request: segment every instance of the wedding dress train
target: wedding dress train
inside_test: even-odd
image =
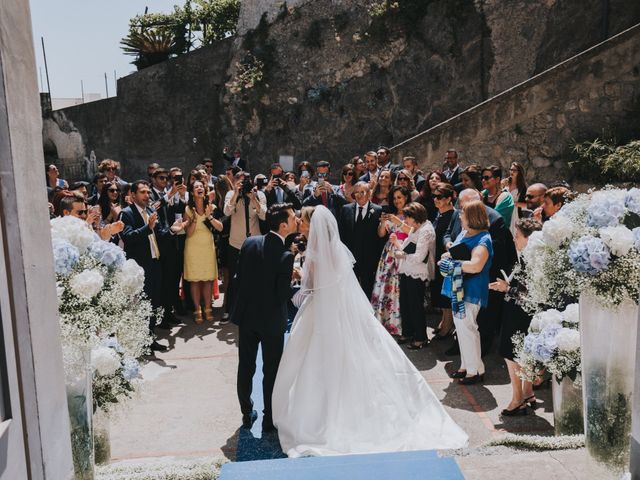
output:
[[[273,418],[283,450],[290,457],[416,450],[458,448],[466,445],[468,436],[448,415],[422,376],[374,315],[371,305],[359,286],[352,269],[353,257],[340,241],[335,217],[325,208],[320,206],[315,209],[312,219],[303,277],[303,291],[308,293],[296,317],[280,363],[273,394]]]

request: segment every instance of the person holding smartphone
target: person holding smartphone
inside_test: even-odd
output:
[[[273,204],[291,203],[295,210],[299,210],[302,206],[301,202],[296,194],[295,189],[290,186],[284,179],[284,171],[282,167],[279,163],[273,163],[270,168],[270,177],[265,187],[264,192],[266,196],[267,204],[267,208],[270,208]]]
[[[313,194],[307,197],[303,202],[303,206],[314,206],[323,205],[330,210],[337,220],[340,210],[347,202],[341,194],[338,186],[334,186],[329,182],[330,168],[330,164],[326,161],[321,161],[316,164],[317,180],[313,189]]]

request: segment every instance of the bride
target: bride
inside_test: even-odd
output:
[[[312,456],[415,450],[458,448],[466,445],[468,436],[448,415],[422,376],[377,319],[352,270],[353,256],[340,241],[336,219],[327,208],[318,205],[312,214],[302,281],[302,291],[307,294],[296,317],[281,360],[273,392],[273,417],[282,447],[289,457]]]

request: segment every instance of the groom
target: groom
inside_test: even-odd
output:
[[[251,398],[253,376],[256,369],[256,358],[259,344],[262,344],[264,416],[262,428],[267,432],[275,429],[272,418],[271,398],[277,371],[283,350],[285,329],[287,324],[287,302],[291,295],[290,286],[293,268],[293,254],[285,249],[285,238],[297,230],[297,220],[291,204],[277,204],[270,207],[267,213],[266,220],[270,231],[266,235],[247,237],[240,250],[236,279],[237,293],[234,307],[231,316],[231,321],[239,326],[239,362],[237,380],[237,390],[243,417],[243,427],[250,428],[257,417]]]

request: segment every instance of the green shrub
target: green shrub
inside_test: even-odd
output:
[[[574,144],[573,150],[576,159],[568,162],[574,173],[579,178],[599,184],[604,184],[612,182],[640,182],[640,140],[634,140],[622,145],[616,145],[616,139],[607,137]]]

